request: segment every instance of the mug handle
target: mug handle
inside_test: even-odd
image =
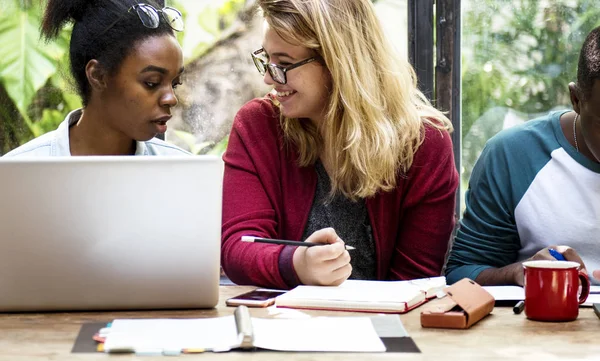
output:
[[[590,292],[590,283],[589,278],[587,274],[581,270],[578,271],[580,281],[582,286],[581,293],[579,296],[579,304],[583,304],[586,300]]]

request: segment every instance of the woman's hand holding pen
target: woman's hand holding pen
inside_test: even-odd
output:
[[[305,240],[308,242],[327,244],[326,246],[310,247],[298,247],[293,256],[293,264],[297,275],[302,283],[306,285],[312,285],[333,286],[338,285],[345,281],[350,275],[352,270],[350,263],[350,256],[345,247],[344,243],[339,237],[333,228],[325,228],[315,232]]]

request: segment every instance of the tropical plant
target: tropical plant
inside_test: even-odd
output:
[[[0,52],[0,84],[3,89],[0,93],[0,120],[3,125],[4,134],[0,141],[1,150],[5,151],[34,137],[54,128],[68,110],[79,106],[78,98],[69,90],[68,81],[64,74],[68,73],[61,68],[66,62],[70,29],[63,30],[56,41],[48,43],[43,42],[39,35],[39,27],[41,20],[41,10],[39,4],[31,1],[6,0],[0,11],[0,42],[2,46]],[[45,88],[44,94],[38,94],[41,88]]]

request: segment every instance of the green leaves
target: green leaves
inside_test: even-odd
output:
[[[206,142],[196,143],[196,139],[194,135],[190,133],[180,130],[174,130],[175,135],[185,142],[190,152],[195,155],[201,154],[202,151],[206,149],[214,143],[210,142]]]
[[[233,24],[240,10],[244,8],[245,0],[214,0],[210,2],[185,1],[185,6],[185,7],[180,6],[184,1],[170,1],[171,5],[177,7],[184,13],[185,25],[185,30],[182,34],[184,39],[179,39],[184,50],[184,54],[186,63],[190,62],[202,56],[224,36],[225,30]]]
[[[0,44],[2,44],[2,56],[0,56],[0,81],[28,124],[27,109],[37,92],[57,70],[56,64],[64,55],[66,49],[60,42],[45,44],[39,37],[40,11],[39,7],[10,7],[0,14]]]
[[[215,144],[214,142],[208,141],[197,143],[194,134],[185,131],[179,130],[174,130],[174,134],[184,142],[191,153],[195,155],[201,154],[222,155],[227,148],[228,140],[228,135],[221,140]]]

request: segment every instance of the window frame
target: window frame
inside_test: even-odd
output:
[[[454,130],[451,135],[453,146],[455,165],[460,177],[462,166],[461,153],[461,60],[461,0],[408,0],[408,48],[409,60],[416,72],[419,88],[430,101],[439,109],[445,112],[452,123]],[[461,186],[460,181],[456,193],[456,203],[455,214],[458,220],[460,216],[461,202]],[[435,52],[434,54],[434,19],[435,25]]]

